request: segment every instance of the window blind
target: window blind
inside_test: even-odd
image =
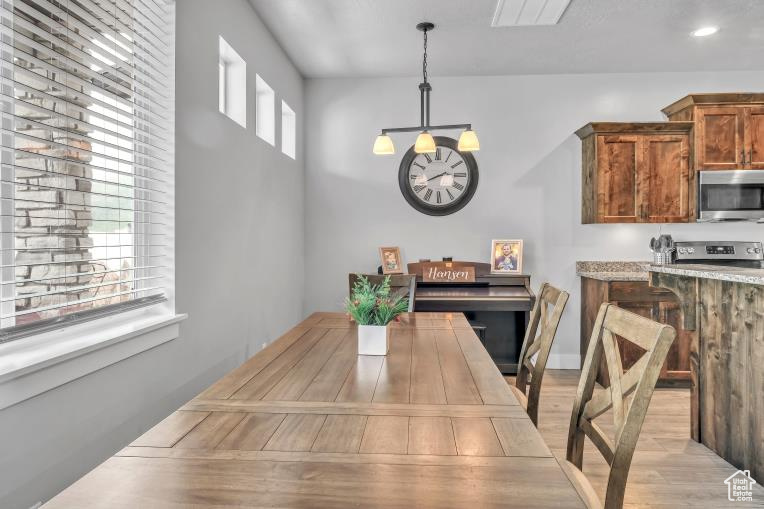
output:
[[[0,0],[2,134],[0,184],[0,341],[8,340],[51,325],[156,302],[166,294],[171,249],[174,146],[174,0]]]

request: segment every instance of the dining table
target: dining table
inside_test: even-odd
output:
[[[398,508],[580,508],[584,504],[462,313],[407,313],[389,325],[389,353],[384,356],[357,355],[357,326],[343,313],[315,312],[46,503],[44,508],[185,508],[260,507],[336,508],[363,507]]]

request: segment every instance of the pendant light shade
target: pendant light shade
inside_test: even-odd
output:
[[[384,134],[380,134],[376,139],[373,148],[373,153],[377,155],[388,155],[395,154],[395,151],[392,139],[388,135]]]
[[[416,140],[414,149],[416,153],[436,153],[436,146],[435,141],[431,134],[426,130],[421,132],[418,136]]]
[[[458,143],[458,150],[461,152],[465,152],[478,151],[480,148],[478,137],[474,131],[469,128],[461,133]]]

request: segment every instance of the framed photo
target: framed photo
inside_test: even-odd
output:
[[[401,255],[399,247],[380,247],[379,250],[383,274],[403,274],[403,269]]]
[[[522,261],[523,241],[518,239],[513,240],[492,240],[491,251],[491,273],[496,274],[520,274],[522,270]]]

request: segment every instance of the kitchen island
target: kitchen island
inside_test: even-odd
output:
[[[751,475],[761,483],[764,478],[764,269],[682,264],[680,265],[649,266],[651,286],[672,290],[679,298],[683,316],[683,325],[686,330],[694,331],[690,350],[692,386],[691,420],[693,438],[707,446],[736,467],[752,471]]]

